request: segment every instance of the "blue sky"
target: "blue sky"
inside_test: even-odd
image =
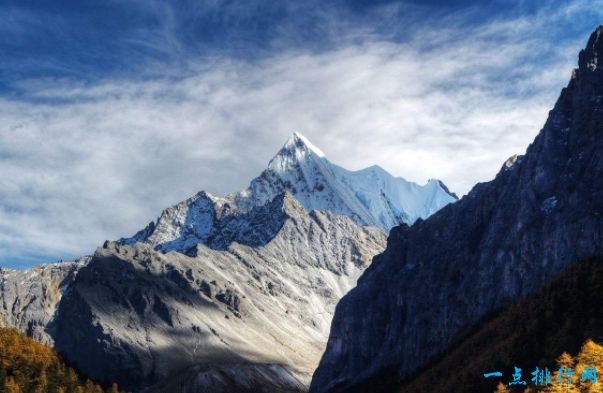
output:
[[[403,43],[414,35],[418,29],[467,28],[502,19],[533,18],[571,6],[572,2],[450,1],[415,1],[405,2],[378,0],[292,1],[257,0],[253,1],[173,1],[169,2],[138,0],[114,1],[8,1],[0,5],[1,26],[0,45],[3,54],[1,80],[4,93],[23,92],[14,86],[14,81],[29,78],[72,78],[88,81],[96,81],[117,76],[130,78],[151,77],[165,73],[163,67],[185,67],[192,61],[201,61],[205,58],[219,56],[254,61],[278,52],[294,50],[327,51],[349,43],[380,39]],[[580,10],[576,20],[554,21],[560,25],[544,27],[553,40],[583,38],[598,22],[596,14]],[[596,3],[585,4],[589,8],[596,9]]]
[[[491,179],[509,155],[523,152],[539,130],[592,30],[602,22],[602,1],[461,1],[457,2],[425,1],[152,1],[5,1],[0,4],[0,266],[18,267],[91,253],[102,241],[131,234],[156,217],[162,209],[202,189],[219,195],[242,188],[257,174],[293,131],[300,131],[324,151],[332,161],[352,170],[378,163],[392,174],[422,183],[433,177],[442,179],[454,191],[463,195],[477,182]]]

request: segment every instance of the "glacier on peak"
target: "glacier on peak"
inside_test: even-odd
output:
[[[204,191],[163,211],[159,219],[129,239],[120,239],[120,243],[146,242],[164,251],[186,251],[194,248],[197,243],[202,243],[214,248],[225,248],[234,241],[244,244],[263,243],[278,231],[281,220],[275,218],[270,210],[280,204],[271,203],[279,196],[290,193],[307,211],[318,210],[348,216],[359,225],[378,227],[387,232],[393,227],[403,223],[411,225],[419,218],[424,219],[458,198],[445,187],[439,180],[431,179],[423,186],[392,175],[377,165],[355,171],[350,171],[329,161],[321,150],[296,131],[269,162],[267,167],[257,178],[253,179],[247,189],[220,197],[214,196]],[[260,222],[264,225],[269,222],[268,228],[258,228]]]

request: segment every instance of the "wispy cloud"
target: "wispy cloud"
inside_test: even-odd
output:
[[[466,26],[462,14],[436,28],[419,28],[403,40],[391,39],[369,32],[352,31],[347,40],[325,50],[298,47],[247,60],[223,55],[184,58],[185,66],[169,69],[157,65],[142,78],[114,77],[92,82],[74,78],[62,79],[37,78],[12,82],[12,87],[24,93],[20,97],[0,97],[0,264],[17,265],[89,253],[105,239],[113,239],[136,232],[164,208],[202,189],[219,194],[241,189],[258,173],[293,130],[306,134],[333,161],[352,170],[377,163],[394,174],[420,183],[434,176],[445,181],[454,192],[466,193],[474,183],[491,179],[508,156],[523,152],[541,127],[561,87],[565,85],[587,35],[561,39],[554,25],[580,16],[589,5],[577,1],[554,11]],[[175,28],[167,21],[161,48],[178,47]]]

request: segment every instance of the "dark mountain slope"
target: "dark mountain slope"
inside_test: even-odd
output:
[[[387,368],[396,381],[405,378],[443,353],[458,333],[476,326],[485,316],[514,302],[554,278],[573,262],[603,253],[603,67],[597,62],[603,55],[603,27],[599,27],[591,36],[568,85],[562,92],[545,125],[525,155],[509,166],[505,165],[493,181],[478,185],[462,200],[446,207],[425,221],[419,221],[410,228],[401,226],[391,230],[386,251],[376,258],[354,289],[338,303],[327,349],[313,378],[311,392],[353,391],[353,387]]]
[[[432,364],[405,384],[399,391],[416,393],[465,392],[491,392],[495,389],[498,379],[485,379],[482,374],[492,371],[499,371],[503,373],[502,383],[510,382],[514,366],[522,368],[524,377],[529,380],[529,374],[536,366],[556,371],[555,360],[562,352],[577,353],[585,339],[593,338],[595,342],[603,342],[603,258],[599,257],[584,261],[573,266],[552,282],[488,321],[477,331],[461,333],[443,358]]]

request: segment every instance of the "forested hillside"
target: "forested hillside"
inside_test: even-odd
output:
[[[58,354],[52,348],[38,343],[14,329],[0,328],[0,393],[105,393],[116,393],[120,392],[117,385],[113,384],[106,389],[88,379],[84,379],[78,375],[74,369],[67,366]]]
[[[523,300],[488,318],[481,323],[480,328],[466,331],[459,335],[444,356],[422,369],[401,388],[400,393],[479,392],[492,392],[499,381],[506,385],[513,380],[512,375],[516,366],[522,369],[522,380],[527,381],[526,385],[515,385],[510,388],[514,392],[523,392],[525,388],[538,388],[531,382],[532,374],[536,367],[551,370],[551,380],[555,382],[555,372],[560,368],[559,363],[571,364],[574,383],[570,388],[565,383],[562,391],[598,391],[592,389],[602,386],[603,379],[594,386],[578,390],[575,382],[581,378],[581,367],[585,366],[585,358],[590,356],[598,372],[603,372],[602,352],[599,344],[603,343],[603,258],[593,258],[576,264],[563,273],[560,277]],[[501,378],[484,378],[483,374],[497,371],[503,374]],[[568,355],[579,353],[575,360]],[[559,358],[564,352],[568,353]]]

